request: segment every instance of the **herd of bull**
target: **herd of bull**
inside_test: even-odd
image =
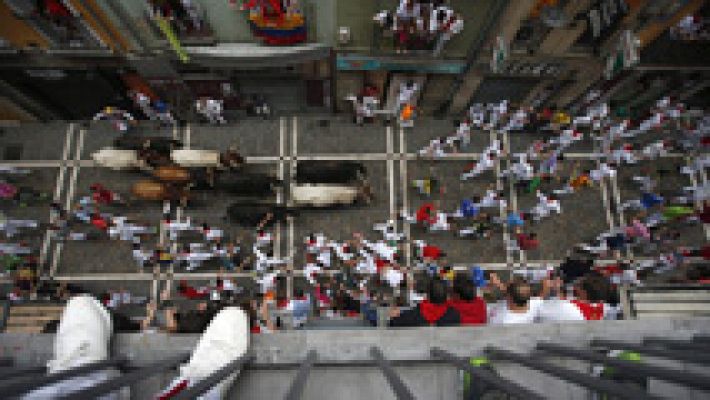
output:
[[[301,209],[308,208],[320,208],[369,203],[374,195],[367,180],[367,171],[362,163],[347,161],[300,161],[286,193],[288,197],[288,206],[262,200],[274,198],[277,191],[286,187],[283,181],[264,173],[249,171],[244,158],[233,147],[222,153],[212,150],[186,149],[179,140],[165,137],[143,137],[128,135],[115,139],[114,146],[100,149],[90,156],[98,165],[116,170],[139,171],[150,174],[151,178],[138,180],[131,187],[132,198],[139,200],[177,202],[185,206],[189,203],[191,190],[220,190],[241,199],[228,207],[228,218],[234,222],[254,226],[269,213],[272,221],[279,221]]]

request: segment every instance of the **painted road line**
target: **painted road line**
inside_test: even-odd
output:
[[[170,244],[171,246],[170,251],[173,257],[173,259],[169,266],[168,271],[166,278],[166,283],[165,288],[167,293],[167,297],[170,298],[172,297],[172,292],[174,284],[175,267],[175,263],[176,257],[179,251],[178,244],[177,240]],[[176,221],[183,221],[183,211],[182,207],[178,206],[176,208]]]
[[[401,206],[408,214],[410,210],[408,191],[408,167],[406,158],[401,157],[399,161],[400,165],[400,177],[402,202]],[[402,231],[405,236],[405,260],[407,268],[410,268],[412,264],[412,250],[411,246],[412,242],[411,233],[411,226],[409,223],[403,222]],[[399,132],[400,146],[400,155],[406,154],[407,149],[404,129],[400,128]],[[411,278],[413,283],[413,275]]]
[[[284,117],[279,117],[279,156],[277,176],[279,181],[284,182],[285,178],[285,163],[284,158],[286,154],[286,121]],[[274,255],[277,259],[281,258],[282,242],[282,225],[281,220],[277,221],[275,226],[274,249]],[[276,198],[277,204],[282,205],[284,204],[284,198],[283,185],[279,185],[276,189]]]
[[[58,163],[59,170],[55,186],[55,191],[53,197],[53,202],[57,203],[60,202],[63,189],[66,172],[66,166],[61,163]],[[41,269],[46,265],[47,257],[51,243],[51,233],[49,229],[46,228],[40,251],[39,264]],[[75,128],[75,123],[70,123],[65,134],[65,140],[62,155],[62,161],[66,161],[68,159],[73,135]],[[56,223],[56,218],[50,218],[50,224]]]
[[[66,194],[64,209],[68,212],[71,208],[72,203],[75,195],[77,181],[80,167],[76,166],[72,168],[72,174],[69,180],[69,185]],[[50,276],[55,276],[58,268],[60,258],[64,244],[62,243],[58,243],[53,253],[52,264],[49,273]],[[86,131],[85,129],[80,129],[75,148],[74,159],[79,160],[82,153]]]
[[[186,124],[184,135],[184,148],[186,149],[190,149],[191,143],[191,126],[190,124]]]
[[[409,213],[408,180],[407,161],[405,156],[407,149],[404,128],[399,127],[399,164],[400,170],[401,204],[402,209]],[[405,235],[404,250],[404,260],[405,262],[404,269],[406,276],[407,293],[414,293],[415,285],[414,275],[412,265],[412,247],[411,228],[410,224],[402,220],[402,225],[401,232]],[[410,305],[414,305],[408,295],[407,297],[410,301]],[[400,218],[394,218],[395,224]]]
[[[599,182],[602,199],[602,203],[604,207],[608,224],[610,229],[614,229],[614,222],[611,211],[607,189],[606,181],[604,176],[602,176]],[[597,154],[601,155],[596,159],[596,165],[597,169],[601,169],[601,158],[603,155],[597,147],[598,145],[597,141],[593,141],[594,150],[593,154]]]
[[[393,131],[392,126],[388,125],[386,128],[386,140],[387,162],[386,160],[388,182],[389,194],[389,219],[396,220],[395,203],[395,192],[394,169],[394,148],[393,150],[394,144]]]
[[[72,174],[69,183],[65,204],[65,209],[68,210],[71,208],[72,202],[75,194],[76,186],[77,181],[80,168],[80,165],[75,165],[72,170]],[[79,132],[79,136],[77,141],[75,150],[76,158],[77,159],[80,157],[83,147],[86,130],[82,129]]]
[[[607,189],[606,178],[602,177],[600,181],[600,187],[602,198],[602,202],[604,206],[605,211],[608,224],[610,229],[614,229],[615,225],[613,217],[611,211],[611,207],[610,203]]]
[[[514,261],[512,251],[510,247],[512,245],[509,232],[509,228],[507,223],[506,212],[505,208],[502,203],[499,202],[499,211],[503,226],[503,238],[506,254],[506,264],[512,268]],[[503,189],[503,184],[500,176],[501,174],[501,164],[500,157],[496,157],[495,164],[496,186],[496,192],[501,193]],[[497,136],[496,132],[492,128],[489,132],[489,140],[491,145],[496,140]],[[479,162],[481,161],[479,156]]]
[[[294,262],[295,260],[295,236],[294,217],[289,215],[287,218],[288,238],[288,242],[287,255],[288,259],[287,266],[287,277],[286,281],[287,285],[287,295],[289,299],[293,298],[293,275],[295,268]],[[292,184],[296,174],[298,155],[298,119],[295,115],[292,120],[291,152],[290,169],[290,184]],[[291,203],[291,199],[289,195],[289,203]]]
[[[620,191],[618,184],[618,172],[610,178],[612,194],[614,198],[615,209],[618,219],[619,223],[618,227],[622,227],[626,226],[626,219],[621,200]],[[626,246],[626,257],[630,260],[634,258],[634,254],[632,246]]]
[[[56,272],[58,268],[59,262],[59,261],[64,244],[60,242],[55,245],[53,251],[52,258],[52,262],[49,273],[49,276],[52,277],[56,276]]]
[[[515,214],[519,211],[517,193],[513,177],[509,175],[508,180],[508,186],[510,202],[510,207]],[[502,131],[503,137],[502,139],[504,152],[506,150],[507,169],[510,170],[511,168],[513,154],[510,151],[509,131]],[[525,250],[518,249],[519,261],[523,266],[526,265],[527,255]],[[504,216],[506,223],[507,221],[508,209],[506,211]],[[509,236],[508,240],[512,240]]]
[[[62,154],[62,161],[65,162],[68,160],[71,146],[71,143],[75,127],[75,126],[72,122],[68,128],[66,134],[64,146]],[[55,202],[59,202],[60,200],[64,180],[66,172],[66,167],[60,164],[60,170],[57,178],[57,182],[55,187],[54,200]]]

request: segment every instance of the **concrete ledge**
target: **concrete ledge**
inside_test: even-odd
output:
[[[480,355],[486,346],[499,346],[515,351],[528,352],[537,342],[548,341],[564,344],[579,345],[586,344],[591,338],[599,338],[638,342],[643,336],[688,338],[696,334],[710,334],[710,318],[661,318],[657,319],[567,323],[561,324],[538,324],[511,326],[453,327],[448,328],[430,327],[406,329],[323,330],[284,331],[271,334],[252,335],[252,350],[256,357],[256,364],[285,364],[300,363],[311,348],[317,351],[319,361],[330,362],[370,361],[369,349],[372,345],[380,347],[387,358],[393,360],[429,360],[429,348],[437,346],[462,356]],[[192,335],[151,333],[115,334],[113,347],[115,355],[123,355],[139,364],[173,355],[177,352],[192,350],[199,336]],[[0,334],[0,358],[9,357],[15,359],[18,365],[43,365],[51,357],[54,334],[11,334]]]
[[[370,361],[369,348],[378,345],[389,360],[414,360],[408,364],[395,363],[395,370],[417,398],[447,400],[461,399],[463,389],[461,376],[453,365],[429,362],[429,347],[438,346],[461,356],[481,355],[486,346],[499,346],[515,352],[528,352],[537,342],[546,341],[571,345],[586,345],[589,339],[600,338],[637,342],[644,336],[667,337],[686,339],[693,335],[710,333],[710,319],[665,318],[654,320],[584,322],[580,323],[440,328],[423,328],[391,330],[337,330],[291,331],[252,336],[252,350],[256,356],[256,363],[269,365],[245,370],[227,398],[250,399],[283,398],[296,374],[295,364],[300,364],[309,349],[318,351],[318,361],[329,364],[314,367],[307,380],[303,399],[326,400],[396,399],[377,366],[357,364],[358,361]],[[133,334],[117,334],[114,339],[114,354],[126,356],[138,364],[172,356],[181,351],[191,351],[199,335]],[[496,373],[550,399],[589,399],[590,392],[576,385],[516,364],[494,361]],[[12,357],[21,366],[44,365],[51,355],[54,336],[49,334],[1,334],[0,339],[0,358]],[[149,400],[176,377],[175,372],[167,371],[131,385],[131,399]],[[704,398],[702,393],[655,379],[649,379],[650,393],[677,399]],[[572,359],[544,356],[547,361],[583,373],[591,371],[590,363]],[[710,374],[707,367],[699,367],[677,362],[644,357],[644,361],[678,369]]]

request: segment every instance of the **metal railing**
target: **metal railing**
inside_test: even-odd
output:
[[[195,399],[209,390],[233,374],[237,372],[247,363],[254,358],[250,355],[245,355],[227,364],[209,376],[201,380],[194,385],[183,391],[174,397],[174,400],[188,400]]]
[[[399,376],[394,370],[390,362],[385,358],[380,349],[376,347],[371,347],[370,353],[377,363],[380,369],[384,375],[395,395],[400,400],[413,400],[414,396]]]
[[[611,381],[598,378],[588,374],[565,368],[524,355],[496,348],[491,348],[486,351],[492,358],[516,363],[541,372],[578,384],[591,390],[601,392],[609,395],[627,399],[654,399],[659,397],[652,396],[640,389]]]
[[[286,400],[298,400],[302,398],[308,376],[317,357],[317,351],[311,350],[302,364],[298,367],[298,372],[291,385],[285,397]]]
[[[587,349],[577,348],[548,343],[542,343],[537,346],[538,349],[555,355],[584,360],[609,366],[616,369],[618,374],[636,378],[645,378],[652,377],[661,380],[703,390],[710,390],[710,376],[706,376],[688,371],[681,371],[663,367],[637,362],[618,359],[594,352]]]
[[[650,346],[610,340],[592,340],[591,345],[595,347],[603,347],[612,350],[622,350],[631,351],[656,357],[700,364],[710,364],[710,354],[702,352],[681,351],[665,349],[661,346]]]
[[[97,398],[105,394],[113,392],[121,388],[145,379],[153,375],[167,371],[175,368],[189,357],[189,353],[184,353],[177,356],[164,360],[157,361],[118,376],[77,392],[74,392],[60,398],[63,399],[88,400]]]
[[[607,396],[630,399],[656,399],[656,394],[648,392],[647,388],[565,367],[543,359],[548,356],[573,359],[594,365],[612,367],[617,375],[645,380],[652,378],[696,389],[710,390],[710,377],[699,373],[647,364],[639,360],[629,361],[607,355],[611,349],[629,351],[679,361],[707,365],[710,361],[710,357],[701,351],[710,347],[710,335],[697,335],[687,340],[646,338],[639,344],[603,339],[594,339],[589,342],[590,347],[576,347],[547,343],[537,343],[535,354],[526,354],[494,347],[484,349],[489,359],[488,364],[471,364],[470,359],[440,348],[431,348],[429,359],[389,360],[379,347],[370,347],[370,359],[337,362],[325,360],[319,362],[316,350],[309,350],[301,363],[252,363],[255,357],[249,353],[231,362],[177,394],[175,400],[195,399],[226,380],[233,385],[245,370],[298,370],[285,395],[285,400],[297,400],[303,398],[308,378],[313,369],[323,369],[364,367],[380,369],[397,399],[415,399],[416,395],[392,366],[449,365],[467,373],[489,391],[496,391],[518,399],[544,399],[547,395],[530,390],[519,372],[513,381],[498,374],[495,368],[513,365],[536,371]],[[63,397],[82,400],[99,397],[153,376],[173,369],[188,358],[188,353],[130,369],[125,360],[115,359],[87,364],[73,369],[45,376],[41,374],[44,368],[34,367],[24,368],[11,372],[0,373],[0,392],[5,397],[19,396],[47,385],[106,369],[121,369],[123,374]],[[604,348],[604,352],[594,351],[590,348]],[[7,359],[1,366],[8,365]]]
[[[125,364],[125,359],[112,359],[96,362],[88,363],[75,368],[52,374],[44,375],[15,376],[8,379],[3,378],[0,382],[0,392],[4,398],[11,398],[25,394],[42,387],[51,385],[61,381],[89,374],[97,371],[115,368],[119,368]]]
[[[500,377],[492,372],[483,368],[474,366],[464,360],[457,357],[453,354],[438,348],[433,348],[431,351],[431,356],[443,359],[453,364],[461,370],[469,373],[472,377],[480,380],[503,392],[520,399],[544,399],[544,397],[516,383]]]

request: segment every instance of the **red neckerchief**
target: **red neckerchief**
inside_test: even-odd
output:
[[[455,21],[455,16],[452,15],[443,26],[442,30],[445,32],[449,31],[451,26]]]
[[[580,311],[586,320],[602,320],[604,315],[604,303],[598,303],[594,304],[578,300],[572,300],[571,303],[577,306]]]

